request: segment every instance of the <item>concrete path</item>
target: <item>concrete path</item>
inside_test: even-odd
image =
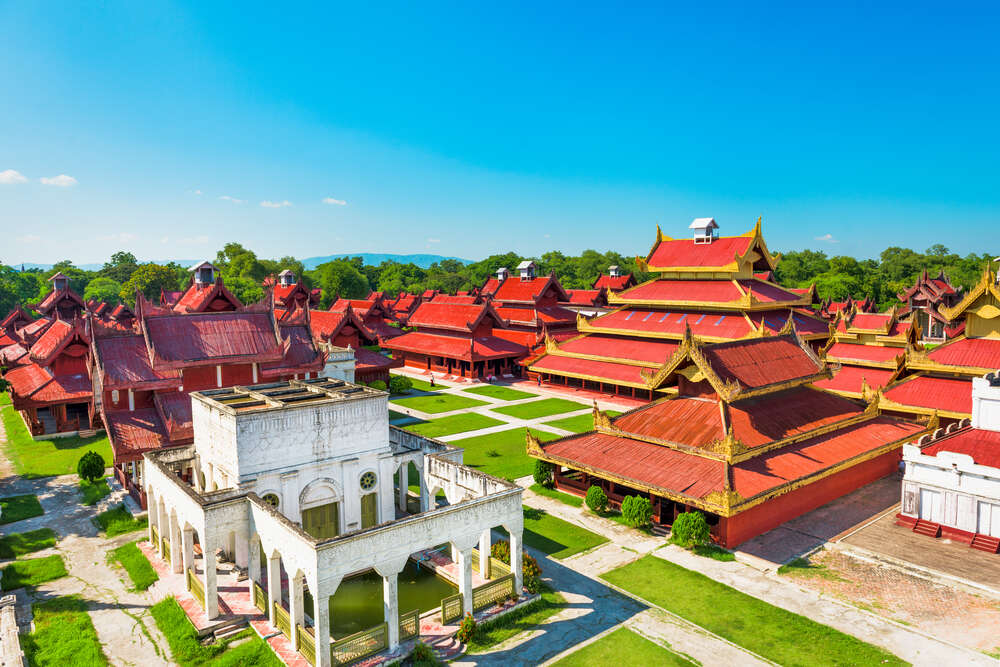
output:
[[[45,513],[40,516],[0,526],[0,536],[48,527],[57,535],[56,547],[24,556],[30,558],[59,553],[65,560],[68,576],[41,585],[32,592],[22,589],[18,590],[18,605],[27,605],[61,596],[76,594],[85,600],[99,639],[110,664],[118,666],[170,665],[169,647],[147,611],[154,601],[147,593],[131,591],[131,582],[124,571],[111,566],[107,561],[107,552],[121,544],[144,537],[144,533],[138,532],[107,539],[101,536],[91,517],[123,501],[124,491],[112,478],[112,494],[93,506],[82,506],[75,474],[30,480],[17,477],[6,479],[1,495],[36,494]],[[0,423],[0,458],[6,460],[2,427]]]

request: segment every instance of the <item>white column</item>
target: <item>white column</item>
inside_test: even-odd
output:
[[[169,521],[165,506],[161,503],[158,509],[158,528],[160,535],[160,543],[156,545],[158,554],[162,560],[164,556],[163,540],[169,540],[170,535],[169,530]]]
[[[170,538],[171,554],[170,558],[171,568],[174,573],[180,573],[183,571],[182,566],[181,532],[179,522],[175,514],[172,514],[170,518]]]
[[[154,550],[158,550],[159,546],[154,541],[153,531],[155,527],[159,531],[158,524],[159,519],[158,510],[158,500],[147,489],[147,538]]]
[[[186,576],[186,572],[194,567],[194,552],[193,548],[194,542],[194,531],[190,528],[186,528],[182,530],[182,542],[181,546],[182,562],[182,568]]]
[[[274,604],[277,600],[280,604],[281,598],[280,556],[268,557],[267,564],[267,571],[268,579],[267,583],[268,605],[267,615],[272,625],[276,627],[276,620],[274,610]]]
[[[387,625],[388,633],[388,650],[395,650],[399,644],[399,613],[398,590],[398,573],[405,567],[408,557],[404,557],[391,561],[377,564],[374,569],[383,579],[383,598],[384,620]]]
[[[523,579],[523,555],[522,557],[523,542],[522,537],[523,533],[523,529],[509,531],[511,560],[511,570],[515,577],[515,591],[518,596],[522,595]]]
[[[491,529],[485,529],[480,537],[479,546],[479,552],[480,574],[483,578],[487,580],[491,578],[491,564],[490,560],[491,550]]]
[[[405,462],[399,467],[399,479],[398,504],[399,510],[405,512],[407,509],[408,487],[408,479],[409,463]]]
[[[208,537],[201,535],[203,556],[205,605],[206,615],[209,620],[215,619],[219,615],[217,585],[217,575],[214,548]]]
[[[299,631],[298,626],[305,624],[304,615],[304,592],[303,588],[304,576],[301,574],[289,580],[289,612],[291,628],[291,641],[293,647],[298,645],[297,637]]]
[[[259,547],[251,541],[249,546],[248,561],[248,584],[251,600],[253,600],[254,590],[254,583],[259,584],[260,578],[260,556]]]
[[[339,576],[332,582],[321,582],[316,586],[316,590],[312,590],[314,602],[313,616],[314,622],[315,654],[315,667],[331,667],[330,640],[330,625],[329,598],[335,594],[340,582]]]
[[[426,485],[426,481],[424,478],[423,466],[418,466],[417,469],[419,479],[420,495],[420,511],[425,512],[431,509],[434,499],[431,497],[430,492]]]
[[[472,613],[473,609],[472,584],[472,563],[471,559],[472,547],[458,550],[458,569],[459,589],[463,599],[463,614],[468,613]]]

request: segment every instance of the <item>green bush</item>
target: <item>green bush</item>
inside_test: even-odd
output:
[[[387,387],[386,383],[380,379],[372,382],[367,386],[380,391],[386,391]]]
[[[460,624],[459,629],[455,636],[458,641],[464,644],[468,643],[475,634],[477,624],[471,613],[466,613]]]
[[[418,640],[415,645],[409,657],[413,665],[422,667],[427,666],[431,666],[436,667],[443,664],[437,657],[433,649],[423,642]]]
[[[628,525],[634,527],[642,527],[647,526],[651,523],[652,515],[652,505],[649,499],[641,496],[628,496],[623,499],[621,507],[622,516]]]
[[[413,385],[412,379],[404,376],[394,375],[390,377],[388,387],[391,394],[399,394],[411,392]]]
[[[551,463],[538,459],[535,462],[535,466],[533,476],[535,483],[547,488],[551,488],[553,484],[553,466]]]
[[[593,485],[588,488],[585,501],[589,509],[597,513],[603,513],[607,509],[608,499],[604,491],[599,486]]]
[[[96,480],[103,477],[106,465],[103,458],[96,451],[87,451],[79,460],[77,467],[77,472],[80,478],[92,483]]]
[[[674,521],[672,528],[671,541],[686,548],[690,548],[696,545],[704,545],[710,542],[710,529],[702,512],[685,512],[678,515]]]
[[[542,584],[541,580],[542,570],[536,559],[533,558],[530,554],[522,552],[522,578],[524,587],[531,593],[535,593],[541,590]],[[491,547],[491,556],[504,563],[510,565],[511,560],[510,545],[508,541],[504,540],[500,540],[493,543]]]

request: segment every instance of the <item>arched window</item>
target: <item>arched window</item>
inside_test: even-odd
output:
[[[262,498],[263,501],[276,509],[279,508],[280,500],[276,494],[272,493],[267,493]]]

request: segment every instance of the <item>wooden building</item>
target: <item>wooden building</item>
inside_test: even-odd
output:
[[[716,234],[717,224],[711,218],[695,221],[707,226],[695,229],[694,238],[673,239],[664,235],[657,226],[656,240],[646,258],[636,258],[643,272],[656,273],[658,277],[607,297],[612,311],[589,320],[578,315],[577,323],[578,335],[561,342],[549,339],[543,352],[523,362],[530,376],[549,383],[569,385],[650,399],[673,391],[662,370],[674,354],[687,329],[708,343],[777,334],[791,320],[802,338],[820,347],[829,336],[829,323],[812,314],[810,295],[795,293],[756,277],[755,273],[773,270],[776,262],[764,243],[759,220],[752,230],[739,236],[721,237]]]
[[[959,335],[964,331],[964,321],[950,321],[943,319],[942,310],[952,308],[960,302],[963,296],[961,287],[956,288],[951,283],[947,275],[941,270],[936,278],[931,278],[925,269],[914,285],[897,295],[903,305],[900,316],[912,319],[920,328],[923,333],[922,337],[923,341],[939,343]]]
[[[882,415],[876,399],[868,405],[809,386],[831,374],[827,366],[790,326],[777,335],[705,344],[692,335],[690,327],[660,372],[677,390],[677,394],[612,418],[594,408],[594,431],[542,443],[529,432],[526,449],[531,456],[555,464],[555,485],[563,491],[583,496],[591,485],[601,486],[616,508],[628,494],[650,498],[656,522],[670,526],[678,513],[694,509],[705,513],[715,541],[730,548],[898,469],[901,445],[927,429],[926,425]]]
[[[492,294],[491,302],[498,315],[507,322],[507,326],[497,331],[496,335],[531,349],[543,343],[546,335],[559,339],[567,337],[576,331],[577,313],[559,304],[569,300],[569,296],[554,275],[536,276],[534,262],[524,261],[517,267],[518,276],[505,278]]]
[[[622,274],[618,265],[613,265],[608,268],[608,273],[599,276],[592,285],[592,289],[597,290],[606,290],[606,292],[615,293],[623,291],[637,285],[636,281],[632,273]]]

